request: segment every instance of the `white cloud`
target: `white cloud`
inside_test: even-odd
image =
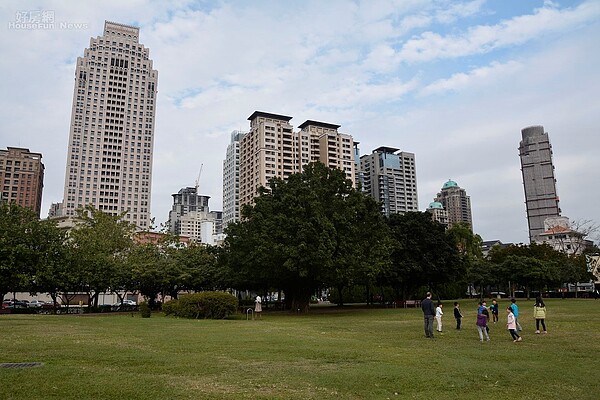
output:
[[[408,62],[423,62],[437,59],[461,57],[473,54],[487,53],[495,49],[508,46],[521,44],[538,37],[544,33],[565,31],[576,28],[583,24],[595,21],[600,15],[600,2],[587,2],[573,9],[560,10],[548,5],[536,10],[534,14],[529,15],[517,16],[509,20],[503,21],[495,25],[481,25],[469,28],[464,34],[443,35],[429,31],[405,42],[398,54],[399,59]]]
[[[502,78],[507,75],[511,75],[517,73],[521,70],[522,64],[516,61],[512,60],[505,63],[493,62],[488,66],[475,68],[467,72],[463,72],[454,74],[448,79],[440,79],[424,87],[420,92],[421,95],[429,95],[442,93],[448,91],[459,91],[474,86],[486,86],[491,84],[495,84],[497,79]]]

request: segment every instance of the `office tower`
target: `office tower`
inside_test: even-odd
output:
[[[443,186],[441,190],[437,195],[434,201],[442,204],[448,215],[448,229],[458,223],[465,223],[472,229],[472,218],[470,198],[466,193],[465,189],[460,188],[456,182],[449,179]]]
[[[225,228],[229,223],[239,221],[240,217],[239,199],[240,185],[240,142],[246,133],[234,130],[231,134],[231,141],[227,148],[226,157],[223,163],[223,227]]]
[[[4,201],[17,204],[23,207],[29,208],[35,212],[39,218],[41,208],[44,173],[44,165],[41,161],[42,157],[41,153],[34,153],[25,148],[7,147],[7,150],[0,149],[0,181],[2,184],[2,190],[0,193],[0,201]]]
[[[222,234],[223,217],[221,211],[209,211],[209,196],[199,195],[195,186],[183,188],[173,195],[173,204],[172,209],[169,214],[168,228],[175,235],[188,237],[191,241],[209,244],[216,244],[218,240],[217,236]]]
[[[395,148],[387,147],[379,147],[370,154],[360,156],[360,170],[363,175],[364,183],[363,191],[374,199],[380,204],[381,212],[386,215],[418,211],[418,203],[415,158],[414,153],[402,152]]]
[[[531,243],[535,242],[536,236],[544,232],[544,222],[546,218],[560,216],[559,199],[557,195],[552,156],[552,147],[549,140],[548,134],[544,132],[543,126],[531,126],[521,130],[522,138],[519,147],[522,174],[529,231],[529,238]]]
[[[135,224],[140,229],[150,229],[151,213],[151,190],[156,99],[158,74],[149,58],[149,49],[139,43],[139,28],[106,21],[104,27],[104,35],[90,39],[90,47],[85,49],[84,56],[77,59],[63,203],[63,216],[73,216],[77,208],[90,204],[96,208],[112,215],[117,215],[127,211],[124,219]]]
[[[300,132],[294,132],[293,127],[289,122],[293,117],[256,111],[248,119],[250,123],[250,131],[240,140],[240,190],[239,201],[240,207],[246,204],[251,204],[259,186],[267,187],[269,179],[276,177],[285,180],[292,174],[302,172],[303,166],[309,163],[319,161],[329,167],[342,169],[354,185],[355,177],[355,170],[353,158],[353,141],[352,136],[338,132],[339,125],[309,120],[300,125]]]
[[[443,225],[447,228],[448,226],[448,214],[441,203],[435,201],[430,203],[426,211],[430,213],[434,221],[438,222]]]

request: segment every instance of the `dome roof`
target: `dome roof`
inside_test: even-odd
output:
[[[428,208],[431,209],[443,209],[443,207],[442,203],[434,201],[430,203]]]
[[[442,189],[445,189],[453,187],[458,187],[458,185],[455,181],[451,180],[449,180],[443,185]]]

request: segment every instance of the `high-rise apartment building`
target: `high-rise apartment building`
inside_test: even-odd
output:
[[[360,156],[360,169],[363,181],[363,192],[374,198],[380,205],[382,214],[386,215],[418,211],[418,202],[415,157],[413,153],[399,151],[399,149],[388,147],[378,147],[371,154]]]
[[[448,180],[443,186],[441,190],[433,201],[441,203],[444,209],[446,210],[448,219],[448,228],[451,228],[458,223],[464,223],[471,227],[472,231],[472,217],[470,197],[466,193],[465,189],[460,188],[456,182],[452,180]]]
[[[0,182],[2,185],[2,190],[0,193],[0,200],[17,204],[23,207],[31,208],[39,217],[41,209],[44,173],[44,165],[42,162],[42,154],[30,152],[27,148],[8,147],[6,150],[0,148]]]
[[[329,167],[342,169],[351,181],[355,183],[355,164],[353,158],[353,141],[352,136],[338,132],[339,125],[309,120],[299,126],[300,132],[294,132],[293,126],[289,122],[293,117],[256,111],[248,119],[250,123],[250,131],[240,140],[240,167],[239,206],[250,204],[256,195],[258,187],[262,186],[266,187],[270,179],[275,177],[283,179],[287,179],[291,174],[302,172],[303,166],[311,162],[319,161]]]
[[[552,147],[550,143],[548,133],[544,132],[543,126],[531,126],[521,130],[522,138],[519,147],[519,153],[521,164],[530,242],[536,242],[536,236],[544,232],[544,222],[547,218],[560,216],[559,199],[557,194],[552,155]]]
[[[84,56],[77,59],[63,202],[63,216],[73,216],[77,208],[90,204],[96,208],[113,215],[127,211],[124,219],[135,224],[140,229],[150,228],[151,212],[151,190],[156,102],[158,73],[149,57],[149,49],[139,43],[139,28],[107,21],[104,26],[104,35],[91,38],[89,48],[84,49]]]
[[[168,225],[170,232],[178,236],[184,236],[195,242],[204,243],[213,245],[220,241],[223,229],[222,211],[209,211],[209,196],[199,195],[197,192],[197,187],[187,187],[179,190],[179,192],[173,195],[173,205],[169,215]]]
[[[240,187],[240,142],[246,133],[234,130],[231,134],[231,141],[227,148],[226,157],[223,163],[223,227],[225,228],[229,223],[239,221],[240,217],[239,197]]]
[[[430,203],[426,211],[430,213],[432,217],[432,220],[438,222],[443,225],[447,228],[448,226],[448,214],[441,203],[435,201]]]

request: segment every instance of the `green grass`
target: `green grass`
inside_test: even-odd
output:
[[[307,316],[265,312],[261,321],[246,321],[245,315],[228,320],[188,320],[168,318],[155,314],[149,319],[124,315],[74,316],[0,315],[0,362],[44,362],[42,367],[0,370],[0,399],[379,399],[600,399],[600,300],[548,300],[548,335],[535,335],[531,301],[519,301],[524,342],[514,344],[505,328],[505,300],[500,301],[501,319],[497,325],[490,325],[491,343],[480,343],[475,326],[475,300],[462,300],[461,307],[465,316],[462,331],[455,331],[451,302],[445,302],[444,335],[433,341],[424,338],[420,309],[313,308]]]

